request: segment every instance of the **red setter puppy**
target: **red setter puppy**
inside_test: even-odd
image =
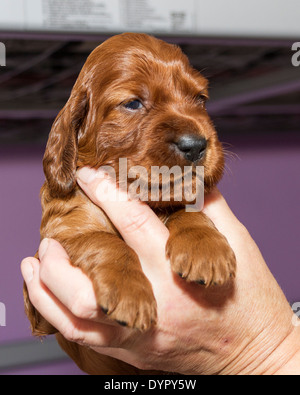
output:
[[[110,38],[92,52],[84,66],[73,89],[69,100],[56,119],[50,134],[43,162],[46,181],[41,190],[42,210],[41,238],[53,238],[59,241],[67,251],[74,266],[81,268],[92,281],[99,306],[110,318],[124,325],[144,331],[156,323],[156,303],[150,283],[142,271],[138,257],[134,251],[126,245],[104,212],[93,204],[76,184],[75,174],[77,169],[87,166],[97,169],[104,165],[113,167],[118,175],[119,158],[127,158],[129,168],[136,165],[149,169],[153,166],[178,166],[183,169],[187,166],[204,166],[205,172],[204,182],[207,194],[222,177],[224,162],[222,148],[205,107],[205,102],[208,97],[207,80],[198,72],[191,67],[187,58],[178,47],[144,34],[127,33]],[[177,202],[174,198],[169,201],[147,202],[166,224],[170,232],[166,253],[173,271],[190,282],[197,282],[203,286],[222,285],[235,275],[235,257],[226,240],[202,212],[186,212],[184,208],[186,201]],[[60,344],[82,369],[91,374],[137,373],[136,369],[97,354],[91,350],[70,342],[57,334]],[[34,309],[30,302],[25,287],[25,306],[34,334],[41,336],[58,332]],[[193,171],[193,186],[197,175]]]

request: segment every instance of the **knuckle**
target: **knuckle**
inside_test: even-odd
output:
[[[49,259],[48,260],[46,256],[40,263],[40,267],[39,274],[41,282],[45,284],[46,283],[48,278],[49,278],[50,272],[50,267],[51,267]]]
[[[83,340],[83,336],[80,330],[77,325],[72,322],[73,321],[68,321],[61,330],[61,333],[63,337],[67,340],[71,342],[82,344],[84,339]]]
[[[38,292],[37,291],[36,287],[31,287],[33,288],[28,289],[29,299],[33,306],[38,310],[39,310],[39,304],[40,296]]]
[[[133,210],[126,215],[120,222],[120,226],[124,232],[128,233],[132,233],[137,232],[144,228],[148,222],[149,218],[149,213],[142,209],[144,208],[142,206],[141,208]]]
[[[73,299],[70,309],[73,315],[79,318],[84,319],[89,319],[93,318],[95,314],[94,307],[91,305],[90,300],[92,300],[90,293],[83,289],[79,291],[78,291]]]
[[[80,297],[76,297],[73,301],[70,308],[72,314],[77,317],[80,318],[85,318],[86,313],[86,309]]]

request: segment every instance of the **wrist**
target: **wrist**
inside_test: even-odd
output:
[[[279,333],[274,331],[271,331],[266,335],[262,332],[258,337],[255,342],[250,345],[247,355],[248,359],[238,374],[241,375],[256,375],[260,376],[269,375],[300,375],[300,329],[292,325],[289,328],[287,327]]]
[[[293,330],[282,346],[283,346],[281,350],[279,350],[279,356],[274,355],[274,361],[276,357],[281,358],[282,363],[280,364],[281,366],[275,371],[273,371],[272,375],[300,375],[300,327],[294,327]]]
[[[300,326],[294,326],[293,315],[287,303],[286,308],[279,310],[273,319],[264,320],[264,324],[260,320],[257,328],[253,326],[244,329],[241,337],[233,347],[229,357],[223,368],[218,374],[225,375],[300,375]]]

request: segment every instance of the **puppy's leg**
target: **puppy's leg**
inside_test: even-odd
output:
[[[170,260],[173,271],[188,281],[197,283],[208,286],[213,285],[223,285],[231,278],[235,276],[236,268],[236,260],[235,255],[228,243],[226,238],[217,230],[212,222],[202,212],[196,213],[186,212],[183,210],[172,215],[167,222],[167,226],[170,232],[170,236],[167,243],[166,252],[167,256]]]
[[[75,236],[72,238],[64,241],[59,239],[69,255],[71,262],[74,266],[79,267],[92,281],[99,306],[107,315],[110,318],[117,321],[122,325],[141,330],[148,330],[156,321],[156,303],[151,285],[143,272],[137,255],[124,241],[114,234],[99,231]]]

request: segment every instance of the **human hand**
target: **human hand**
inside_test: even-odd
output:
[[[128,200],[126,196],[117,203],[109,197],[116,192],[108,180],[93,178],[94,172],[85,168],[79,174],[79,184],[89,197],[104,210],[118,229],[127,244],[137,252],[146,275],[152,284],[158,307],[158,321],[156,327],[145,333],[122,327],[108,319],[98,308],[91,282],[80,270],[70,265],[68,256],[60,244],[53,240],[44,240],[39,249],[40,262],[32,257],[23,261],[21,267],[31,300],[35,307],[65,338],[88,346],[100,353],[122,360],[143,370],[160,370],[185,374],[251,374],[300,373],[299,328],[292,326],[292,312],[277,283],[269,271],[259,250],[245,228],[235,217],[218,191],[214,191],[207,199],[204,211],[227,238],[237,257],[238,268],[235,283],[224,287],[204,288],[198,285],[189,283],[172,273],[165,257],[165,247],[168,237],[168,230],[147,206],[139,202]]]

